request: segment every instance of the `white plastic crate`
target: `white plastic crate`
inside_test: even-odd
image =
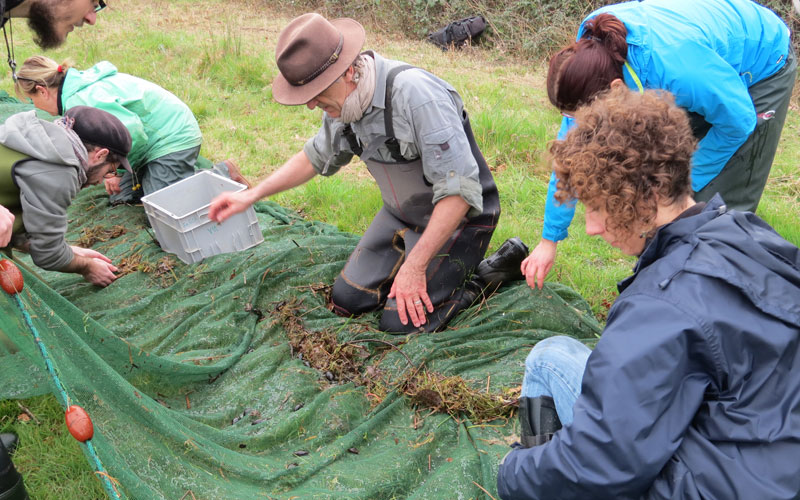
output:
[[[157,239],[164,251],[176,254],[184,263],[194,263],[217,254],[240,251],[255,246],[264,240],[253,208],[249,207],[246,211],[232,216],[221,223],[212,222],[208,217],[210,201],[221,193],[228,191],[243,191],[247,187],[210,171],[203,171],[141,198],[144,208]]]

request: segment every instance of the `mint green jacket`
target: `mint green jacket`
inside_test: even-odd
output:
[[[131,166],[137,171],[153,160],[168,154],[199,146],[203,140],[198,123],[189,107],[173,94],[152,82],[120,72],[109,61],[101,61],[92,67],[82,71],[70,68],[67,72],[61,88],[58,102],[60,114],[74,106],[85,105],[105,110],[120,119],[130,132],[132,139],[132,147],[128,157]]]

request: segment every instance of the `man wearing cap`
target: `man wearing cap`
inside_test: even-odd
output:
[[[11,244],[14,248],[28,252],[36,265],[45,269],[81,274],[88,282],[100,286],[106,286],[115,280],[116,268],[106,256],[94,250],[68,245],[65,240],[67,225],[67,208],[80,189],[87,186],[101,183],[105,175],[112,172],[119,166],[130,168],[126,157],[131,145],[130,135],[122,123],[111,114],[95,108],[80,106],[68,110],[63,118],[53,123],[37,118],[34,111],[19,113],[10,117],[0,127],[0,203],[15,215]]]
[[[324,111],[321,129],[288,162],[253,189],[237,193],[224,193],[212,202],[209,216],[217,222],[243,210],[257,200],[300,185],[317,175],[332,175],[358,154],[378,183],[384,203],[332,287],[333,308],[340,314],[351,315],[383,308],[379,329],[390,332],[432,331],[442,328],[457,312],[470,304],[476,295],[474,288],[461,285],[484,256],[500,213],[499,199],[493,177],[475,142],[460,96],[450,84],[423,70],[385,58],[372,51],[361,52],[366,32],[358,22],[346,18],[329,21],[313,12],[294,19],[279,35],[276,52],[279,73],[272,85],[273,98],[285,105],[306,105],[310,110],[319,107]],[[516,273],[526,250],[511,268]]]
[[[85,23],[95,25],[97,13],[107,5],[104,0],[0,0],[0,26],[5,32],[7,23],[14,17],[27,18],[29,26],[34,34],[34,41],[42,48],[51,48],[59,46],[65,41],[68,34],[76,27],[80,27]],[[5,247],[9,242],[14,221],[14,215],[5,207],[0,204],[0,248]],[[14,72],[13,39],[9,48],[8,60]]]

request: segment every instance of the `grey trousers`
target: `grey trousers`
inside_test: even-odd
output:
[[[122,177],[120,183],[121,193],[109,196],[111,204],[126,203],[136,203],[144,196],[189,177],[195,174],[195,167],[201,147],[192,148],[168,154],[150,161],[142,168],[136,169],[136,175],[139,186],[134,186],[134,177],[127,171]]]
[[[746,141],[731,158],[720,173],[706,186],[694,194],[695,201],[708,201],[719,191],[727,206],[739,210],[755,212],[766,184],[771,168],[787,113],[788,107],[796,77],[797,64],[795,55],[791,49],[784,67],[772,76],[750,87],[749,92],[757,112],[757,123],[755,129]]]

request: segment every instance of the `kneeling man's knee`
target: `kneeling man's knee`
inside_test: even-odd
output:
[[[376,310],[383,305],[378,294],[374,291],[362,289],[355,285],[348,283],[340,273],[334,283],[331,293],[331,299],[336,313],[345,316],[354,315]]]

